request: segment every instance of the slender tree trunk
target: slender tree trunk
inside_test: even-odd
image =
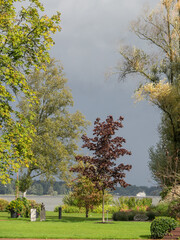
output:
[[[180,0],[177,0],[178,8],[178,19],[179,29],[178,29],[180,33]],[[178,48],[179,53],[178,51],[179,55],[178,55],[180,58],[180,37],[179,38],[179,50]]]
[[[16,187],[15,192],[15,199],[19,198],[19,172],[17,172],[16,186],[15,189]]]
[[[104,223],[105,222],[104,211],[104,189],[102,192],[102,222]]]
[[[89,209],[90,208],[86,207],[86,218],[88,218]]]
[[[169,81],[172,85],[174,80],[173,67],[172,68],[173,61],[173,57],[172,42],[171,29],[170,14],[170,7],[166,1],[165,5],[167,13],[167,23],[168,37],[169,47],[169,51],[170,67],[170,78],[169,80],[171,81]]]

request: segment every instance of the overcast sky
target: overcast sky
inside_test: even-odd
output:
[[[129,31],[130,22],[138,16],[142,11],[144,6],[149,5],[150,9],[154,7],[161,1],[157,0],[43,0],[45,11],[48,15],[52,15],[56,11],[61,11],[61,23],[62,31],[54,36],[55,45],[51,51],[51,56],[61,61],[64,67],[64,71],[68,79],[68,85],[72,91],[74,102],[74,110],[80,110],[85,116],[89,120],[93,123],[98,116],[104,121],[108,115],[112,115],[116,120],[120,115],[124,117],[124,128],[120,130],[119,135],[125,138],[127,142],[124,147],[133,152],[131,157],[123,157],[121,161],[132,164],[133,168],[127,175],[126,181],[131,184],[152,186],[157,184],[152,179],[151,174],[148,168],[148,147],[155,145],[158,140],[157,128],[160,121],[160,111],[146,102],[135,104],[132,95],[138,84],[138,78],[134,79],[129,78],[123,83],[118,81],[118,75],[108,80],[105,79],[105,74],[111,67],[115,67],[116,63],[121,59],[118,53],[118,48],[120,40],[131,45],[142,44]],[[93,125],[88,130],[87,134],[90,135]]]

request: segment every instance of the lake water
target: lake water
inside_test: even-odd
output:
[[[64,195],[53,196],[45,195],[40,196],[34,195],[26,195],[27,199],[34,200],[38,203],[44,203],[46,211],[53,211],[55,207],[63,204],[62,202]],[[10,202],[11,201],[15,199],[16,198],[12,195],[0,195],[0,198],[2,198]],[[158,196],[146,196],[152,198],[152,204],[155,205],[159,202],[161,198]],[[116,199],[121,196],[114,196],[114,199]]]

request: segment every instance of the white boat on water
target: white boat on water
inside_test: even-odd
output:
[[[140,192],[136,194],[136,197],[146,197],[146,193],[143,191],[144,192]]]

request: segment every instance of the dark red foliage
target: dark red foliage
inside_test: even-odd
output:
[[[114,121],[112,116],[108,116],[105,122],[100,122],[100,118],[97,118],[94,124],[94,128],[93,132],[94,138],[90,138],[83,134],[82,138],[84,143],[82,147],[87,148],[92,152],[92,157],[88,156],[77,156],[76,161],[80,162],[81,160],[84,164],[84,168],[78,167],[71,168],[71,171],[78,172],[87,177],[94,183],[96,188],[103,191],[106,189],[114,190],[118,183],[123,187],[130,185],[124,181],[125,175],[124,170],[128,171],[133,167],[130,165],[125,165],[121,163],[117,167],[115,161],[121,156],[127,155],[131,155],[131,152],[122,147],[122,144],[126,142],[124,138],[116,136],[117,137],[112,137],[118,129],[123,127],[122,123],[123,119],[121,116],[117,121]]]

